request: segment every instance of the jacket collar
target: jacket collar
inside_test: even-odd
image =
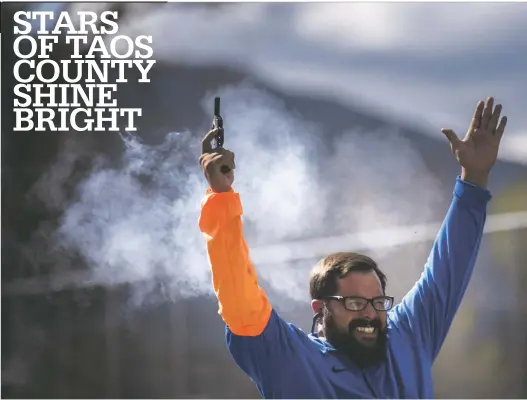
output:
[[[319,337],[318,334],[314,333],[310,333],[308,336],[318,349],[320,351],[324,354],[328,352],[336,352],[337,350],[324,338]]]

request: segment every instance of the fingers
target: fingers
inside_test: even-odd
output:
[[[210,131],[209,131],[202,141],[202,154],[208,153],[212,151],[213,150],[212,143],[216,136],[219,132],[219,129],[214,129]]]
[[[220,161],[219,159],[220,167],[220,172],[222,172],[222,174],[226,174],[230,172],[234,169],[235,169],[234,154],[233,152],[226,150],[225,151]]]
[[[492,97],[488,97],[483,110],[483,111],[481,123],[480,127],[484,129],[487,129],[491,118],[492,116],[493,107],[494,103],[494,99]]]
[[[451,129],[448,129],[445,128],[441,129],[442,133],[446,136],[453,148],[457,147],[458,142],[460,141],[455,132]]]
[[[212,154],[202,154],[199,159],[201,167],[204,170],[206,170],[208,165],[213,160],[211,160],[213,156]]]
[[[206,170],[209,174],[213,174],[219,171],[225,174],[229,172],[235,168],[234,153],[228,150],[222,148],[218,148],[211,153],[206,153],[200,156],[200,164],[203,169]]]
[[[500,141],[503,135],[507,122],[507,118],[505,115],[501,120],[496,130],[495,135],[496,139],[499,141]]]
[[[483,111],[484,109],[484,105],[483,101],[479,101],[476,107],[474,115],[472,119],[471,124],[469,130],[469,134],[473,132],[474,130],[479,128],[481,127]]]
[[[209,165],[213,165],[218,164],[222,162],[224,157],[223,154],[213,153],[215,154],[212,154],[211,160]]]
[[[228,150],[226,150],[226,157],[228,164],[228,165],[231,169],[235,169],[235,154],[232,152]]]
[[[494,134],[497,128],[498,123],[500,115],[502,109],[502,105],[498,103],[495,108],[494,112],[493,112],[489,122],[487,130],[490,132],[488,133]]]
[[[231,170],[229,172],[225,174],[225,178],[232,183],[234,180],[234,172],[235,171]]]

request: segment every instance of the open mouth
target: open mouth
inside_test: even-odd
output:
[[[356,330],[357,331],[362,333],[373,334],[375,332],[376,328],[372,327],[357,327]]]

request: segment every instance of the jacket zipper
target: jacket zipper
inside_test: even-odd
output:
[[[379,398],[376,394],[373,388],[369,382],[366,375],[364,370],[361,367],[361,371],[363,378],[371,393],[375,399]]]

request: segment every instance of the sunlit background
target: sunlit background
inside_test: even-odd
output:
[[[11,398],[245,398],[258,396],[252,382],[235,366],[224,344],[224,329],[212,291],[204,241],[198,230],[199,205],[206,188],[197,160],[201,138],[210,127],[213,96],[221,96],[227,146],[237,154],[236,188],[243,200],[245,233],[262,283],[279,313],[302,328],[309,329],[311,318],[308,291],[308,272],[319,258],[332,251],[353,250],[373,255],[388,276],[388,292],[400,300],[419,277],[451,197],[458,167],[439,129],[449,127],[464,135],[477,101],[492,94],[503,106],[509,122],[489,188],[493,194],[484,240],[470,287],[434,368],[436,397],[461,398],[527,398],[527,302],[523,294],[527,279],[527,3],[232,3],[228,4],[56,3],[26,4],[2,3],[2,395]],[[128,83],[118,87],[121,107],[143,107],[138,133],[12,133],[13,13],[23,9],[64,11],[119,10],[120,34],[153,36],[155,64],[148,84]],[[55,60],[68,59],[71,49],[64,44],[53,54]]]

